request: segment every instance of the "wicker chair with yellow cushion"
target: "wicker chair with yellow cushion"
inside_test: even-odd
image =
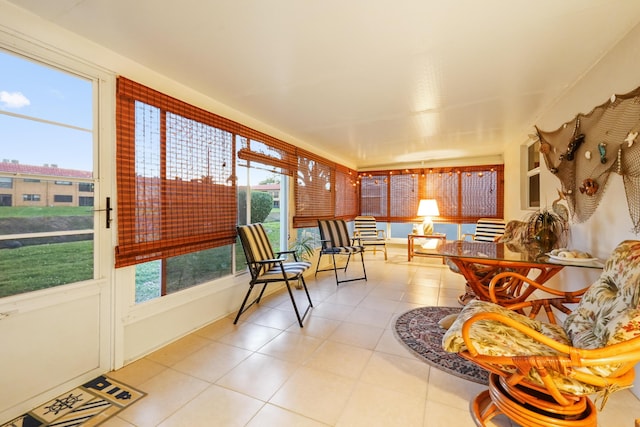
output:
[[[605,402],[609,393],[632,385],[634,377],[634,366],[640,358],[640,241],[630,240],[620,243],[607,261],[599,279],[585,291],[574,310],[565,318],[561,325],[554,323],[555,317],[551,316],[549,322],[536,319],[535,313],[525,315],[511,309],[524,310],[528,307],[548,307],[548,304],[530,301],[521,303],[516,307],[503,307],[490,302],[474,300],[465,307],[443,338],[444,350],[457,353],[490,371],[489,389],[477,396],[472,405],[473,416],[478,425],[483,425],[495,415],[502,413],[522,426],[597,426],[596,408],[589,396],[595,393]]]

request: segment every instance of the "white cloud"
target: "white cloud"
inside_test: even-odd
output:
[[[0,91],[0,104],[5,107],[10,108],[21,108],[30,105],[29,99],[20,92],[14,92],[10,93],[6,91]]]

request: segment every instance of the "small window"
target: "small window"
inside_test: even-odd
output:
[[[71,203],[73,200],[73,196],[69,195],[54,195],[54,202],[57,203]]]
[[[88,197],[80,196],[79,199],[79,206],[94,206],[94,198],[92,197]]]
[[[12,178],[0,177],[0,188],[13,188],[13,180]]]
[[[55,181],[55,184],[58,185],[70,185],[68,186],[72,185],[72,182],[70,181]]]
[[[82,182],[78,184],[78,190],[81,192],[93,192],[94,190],[94,184],[92,183],[82,183]]]
[[[23,201],[39,201],[41,200],[41,196],[38,194],[23,194]]]

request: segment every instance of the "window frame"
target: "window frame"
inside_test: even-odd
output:
[[[536,138],[528,140],[521,148],[521,207],[525,210],[535,210],[540,208],[540,204],[541,186],[540,182],[541,174],[541,158],[539,150],[540,140]],[[531,187],[531,180],[537,177],[538,181],[538,198],[537,203],[532,200]],[[537,157],[537,167],[536,165],[535,157]],[[533,164],[533,168],[529,166]]]

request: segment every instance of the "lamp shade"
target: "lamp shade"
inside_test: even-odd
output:
[[[436,199],[422,199],[419,203],[417,215],[419,217],[434,217],[439,216],[439,211]]]

